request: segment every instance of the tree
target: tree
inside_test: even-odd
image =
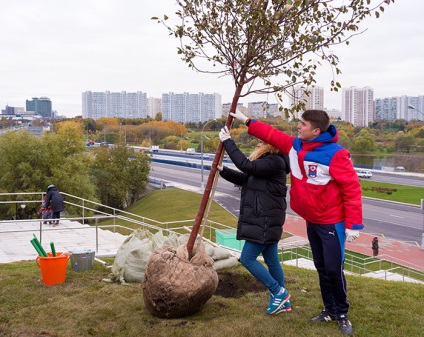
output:
[[[123,143],[118,143],[112,148],[101,148],[98,152],[94,163],[92,175],[96,181],[97,193],[102,203],[112,207],[122,209],[131,205],[140,198],[145,189],[147,183],[150,170],[150,159],[149,155],[140,153],[135,153],[133,149],[128,147]]]
[[[365,131],[366,132],[362,132],[355,138],[354,138],[349,149],[353,152],[363,153],[366,152],[373,152],[375,148],[375,143],[374,139],[369,133]]]
[[[168,16],[164,16],[161,20],[154,18],[167,27],[170,33],[180,40],[179,53],[188,66],[200,72],[231,76],[234,83],[235,89],[230,111],[235,111],[239,99],[253,93],[262,94],[274,93],[283,101],[283,94],[291,95],[291,88],[298,84],[307,87],[315,83],[316,70],[321,61],[328,62],[336,74],[340,74],[338,56],[330,49],[333,45],[345,43],[354,35],[360,34],[359,23],[373,13],[378,17],[384,10],[383,3],[389,4],[391,0],[379,1],[376,6],[370,6],[371,0],[352,0],[346,6],[343,2],[328,0],[234,0],[176,0],[180,8],[176,13],[179,24],[173,27],[167,24]],[[222,156],[223,148],[220,143],[211,169],[199,210],[187,247],[191,256],[195,237],[204,215],[216,174],[216,168]],[[295,107],[283,109],[286,116],[305,105],[301,101]],[[337,91],[342,86],[333,79],[331,89]],[[230,115],[225,126],[230,127],[232,120]],[[274,83],[281,79],[283,83]],[[211,71],[210,64],[214,67]]]
[[[401,130],[397,135],[395,139],[395,144],[396,150],[409,153],[411,148],[415,143],[415,138],[411,135],[405,135]]]
[[[25,192],[44,191],[49,184],[54,184],[62,191],[95,201],[94,192],[94,185],[88,174],[91,165],[91,161],[84,151],[83,135],[76,132],[78,128],[73,124],[79,124],[74,122],[67,123],[58,128],[58,133],[48,134],[40,137],[23,130],[16,132],[8,132],[0,137],[0,156],[2,160],[0,167],[0,190],[7,192]],[[33,212],[39,208],[39,204],[28,204],[27,209]],[[67,205],[66,212],[71,214],[77,209]]]
[[[178,52],[188,65],[197,71],[231,76],[234,82],[235,90],[231,111],[235,110],[238,99],[253,93],[265,94],[276,93],[282,101],[282,93],[292,95],[291,88],[295,85],[309,86],[315,83],[316,70],[321,61],[327,62],[333,69],[336,74],[340,73],[338,56],[330,49],[333,45],[345,43],[354,35],[360,34],[359,23],[374,12],[377,19],[384,10],[384,3],[389,4],[391,0],[379,1],[361,0],[353,0],[346,4],[331,0],[238,0],[234,1],[222,0],[177,0],[180,9],[175,13],[182,24],[172,27],[167,24],[168,16],[165,15],[163,19],[153,18],[164,24],[173,35],[181,41]],[[342,86],[333,79],[331,89],[337,91]],[[272,83],[275,78],[283,79],[282,83]],[[286,113],[301,107],[297,106],[292,109],[284,109]],[[212,62],[213,70],[208,66]]]

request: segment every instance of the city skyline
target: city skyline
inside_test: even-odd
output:
[[[166,92],[215,92],[222,95],[222,103],[230,102],[234,91],[231,77],[218,78],[214,75],[195,73],[182,62],[177,54],[178,40],[168,35],[166,28],[150,18],[174,13],[174,1],[166,0],[146,3],[130,0],[123,6],[118,2],[108,3],[92,0],[83,1],[23,0],[18,2],[3,2],[0,29],[5,33],[0,36],[2,47],[0,73],[0,106],[25,106],[25,101],[34,97],[49,97],[53,103],[53,109],[60,115],[71,117],[82,114],[81,93],[85,91],[108,91],[146,92],[148,97],[159,97]],[[424,30],[421,20],[422,1],[398,1],[388,7],[379,19],[368,18],[361,27],[369,30],[352,39],[349,46],[337,46],[333,49],[339,57],[342,75],[335,77],[343,88],[368,86],[374,88],[374,98],[381,98],[406,95],[411,96],[423,95],[424,47],[421,42]],[[332,93],[328,90],[332,75],[329,66],[323,66],[318,70],[317,85],[324,88],[324,106],[328,109],[341,109],[342,93]],[[263,95],[252,95],[240,101],[246,106],[248,102],[261,101],[275,102],[274,97]]]

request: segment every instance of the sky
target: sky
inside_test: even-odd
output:
[[[198,73],[188,68],[177,53],[178,40],[169,34],[166,28],[150,18],[175,13],[175,0],[16,0],[0,0],[0,110],[6,106],[25,107],[26,100],[35,97],[47,97],[51,99],[53,108],[60,115],[71,117],[82,114],[82,91],[145,92],[148,97],[161,97],[162,93],[172,92],[179,93],[188,92],[221,93],[223,103],[231,102],[234,92],[232,79],[211,74]],[[424,0],[396,0],[385,11],[379,19],[369,18],[360,26],[367,32],[352,38],[349,46],[342,45],[332,48],[339,57],[342,74],[334,78],[344,87],[360,87],[371,86],[374,90],[374,98],[380,98],[405,95],[412,96],[424,95],[424,26],[422,19]],[[323,66],[318,70],[317,84],[325,89],[325,108],[341,109],[341,93],[331,93],[328,87],[333,75],[329,66]],[[246,106],[248,102],[261,100],[276,103],[273,95],[249,96],[241,100]]]

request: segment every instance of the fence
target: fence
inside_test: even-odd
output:
[[[168,234],[173,233],[180,235],[186,233],[194,222],[194,219],[163,222],[121,210],[66,193],[60,192],[65,198],[65,204],[78,211],[75,217],[61,217],[62,220],[78,221],[82,223],[91,225],[90,229],[95,230],[96,250],[98,252],[98,229],[105,229],[127,235],[137,228],[141,228],[154,233],[161,230]],[[384,259],[384,255],[374,258],[346,251],[345,256],[345,270],[357,275],[367,275],[380,270],[382,279],[388,279],[388,275],[394,274],[401,275],[403,282],[408,278],[424,281],[424,274],[412,268],[403,267],[401,263],[408,264],[404,261],[392,262]],[[44,192],[27,192],[25,193],[0,193],[0,207],[15,205],[16,215],[19,209],[24,210],[28,204],[35,203],[41,204]],[[293,260],[297,266],[300,259],[312,260],[312,253],[309,245],[302,241],[291,243],[280,250],[281,261]],[[202,236],[215,243],[216,239],[215,234],[217,230],[228,230],[234,228],[208,219],[206,220]],[[14,224],[18,223],[34,222],[34,219],[19,219],[15,216],[14,222],[6,219],[0,222]],[[37,219],[40,221],[39,232],[40,241],[42,240],[43,232],[42,219]],[[26,229],[20,229],[16,231],[22,232]],[[229,249],[236,252],[233,248],[229,246]],[[70,226],[68,230],[74,230]]]

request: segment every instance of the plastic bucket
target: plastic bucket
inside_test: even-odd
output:
[[[67,266],[70,255],[67,253],[56,252],[57,257],[53,257],[51,253],[47,253],[49,257],[37,256],[36,261],[37,265],[41,268],[41,278],[43,283],[49,286],[64,283],[66,278],[66,274]]]
[[[71,250],[71,265],[74,270],[75,271],[80,272],[90,270],[93,268],[94,260],[95,256],[95,252],[94,250],[84,249],[79,249],[77,250]]]

